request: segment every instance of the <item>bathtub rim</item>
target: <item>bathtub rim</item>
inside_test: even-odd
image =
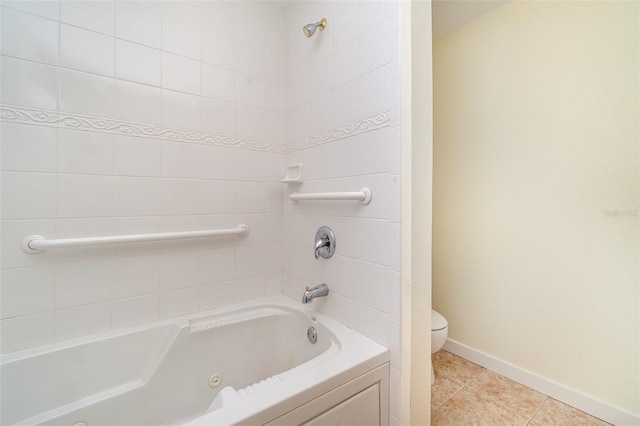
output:
[[[388,349],[309,306],[297,303],[283,295],[265,297],[226,306],[120,329],[107,331],[1,355],[0,360],[0,369],[11,363],[59,351],[139,332],[164,327],[176,334],[183,329],[189,329],[191,321],[195,321],[209,317],[222,318],[244,311],[249,311],[264,308],[274,308],[288,313],[301,314],[312,323],[319,323],[331,332],[329,347],[317,356],[308,360],[301,364],[278,374],[283,376],[284,380],[272,388],[278,393],[260,391],[255,394],[244,396],[227,407],[223,405],[223,409],[201,414],[183,423],[187,425],[197,425],[206,422],[210,424],[237,424],[257,418],[274,418],[359,376],[389,361]],[[232,410],[235,403],[241,404],[240,415]],[[320,374],[314,370],[319,365]],[[364,347],[366,354],[361,353]],[[310,375],[313,380],[310,385]]]

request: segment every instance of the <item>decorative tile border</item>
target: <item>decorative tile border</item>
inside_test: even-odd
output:
[[[322,144],[328,143],[345,138],[350,137],[389,126],[391,117],[390,111],[385,111],[348,123],[344,125],[294,142],[289,145],[289,151],[295,151]]]
[[[389,126],[391,116],[390,111],[385,111],[351,122],[339,127],[288,144],[267,142],[258,140],[221,135],[190,130],[138,123],[59,112],[4,105],[0,105],[0,120],[4,122],[71,129],[86,131],[175,141],[193,143],[199,143],[277,153],[286,153],[295,151],[353,136]]]

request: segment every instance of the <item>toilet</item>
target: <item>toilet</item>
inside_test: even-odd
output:
[[[432,310],[431,323],[431,352],[432,354],[440,350],[443,346],[446,341],[448,332],[448,325],[447,321],[441,314],[434,310]],[[431,372],[431,384],[435,383],[435,376],[434,371],[432,365]]]

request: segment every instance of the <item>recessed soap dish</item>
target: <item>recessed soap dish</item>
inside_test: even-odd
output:
[[[284,183],[303,183],[302,176],[302,164],[292,164],[287,167],[287,172],[285,178],[281,181]]]

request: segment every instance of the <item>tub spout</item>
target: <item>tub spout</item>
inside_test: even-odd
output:
[[[316,297],[326,297],[329,293],[329,289],[327,285],[323,283],[317,286],[310,288],[307,287],[302,297],[302,303],[305,304],[312,302]]]

